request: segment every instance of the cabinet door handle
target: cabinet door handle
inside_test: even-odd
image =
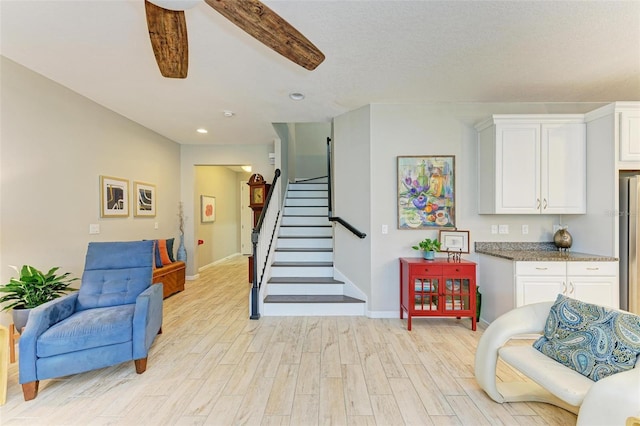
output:
[[[543,209],[546,209],[547,207],[547,202],[546,198],[544,199],[543,200]]]
[[[562,282],[563,288],[563,294],[565,294],[566,296],[567,292],[567,287],[565,281]]]
[[[568,294],[573,294],[575,289],[573,282],[570,281],[570,293]]]
[[[546,270],[549,268],[545,267],[536,267],[537,270]]]
[[[595,271],[599,270],[599,267],[588,267],[585,269]]]
[[[539,209],[540,207],[540,200],[538,197],[536,200],[537,206],[536,204],[536,209]]]

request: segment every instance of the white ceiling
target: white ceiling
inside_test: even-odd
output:
[[[252,144],[271,143],[275,135],[271,122],[320,122],[370,103],[423,102],[607,102],[619,100],[640,100],[640,1],[387,1],[273,0],[264,2],[310,39],[327,57],[315,71],[308,71],[284,59],[240,30],[202,1],[186,12],[190,55],[189,76],[184,80],[165,79],[160,75],[149,43],[143,0],[65,1],[1,0],[0,5],[1,27],[1,54],[177,142],[187,144]],[[307,99],[295,103],[288,98],[289,92],[304,92]],[[223,110],[233,110],[236,115],[230,119],[223,117]],[[210,129],[206,136],[195,132],[197,126]]]

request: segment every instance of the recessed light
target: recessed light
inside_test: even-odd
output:
[[[224,110],[223,113],[224,117],[230,118],[234,116],[235,114],[234,112],[229,110]]]
[[[305,97],[305,95],[301,93],[297,92],[293,92],[289,94],[290,99],[297,101],[303,100]]]
[[[252,170],[252,166],[241,166],[242,170],[246,172],[251,172]]]
[[[203,134],[207,134],[208,132],[208,130],[204,128],[199,128],[198,127],[197,132]]]

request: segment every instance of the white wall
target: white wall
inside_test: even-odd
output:
[[[269,164],[268,154],[274,151],[274,142],[268,144],[256,145],[180,145],[181,158],[180,172],[181,195],[184,208],[185,220],[185,247],[187,251],[187,269],[186,273],[188,277],[195,277],[199,266],[197,260],[194,256],[196,252],[196,228],[199,221],[200,212],[195,206],[199,205],[199,198],[197,201],[194,192],[196,181],[196,166],[205,165],[252,165],[252,173],[262,174],[266,181],[271,182],[274,176],[274,165]]]
[[[5,284],[14,273],[7,265],[31,264],[41,270],[60,265],[60,272],[72,272],[74,276],[81,277],[88,242],[167,238],[178,236],[176,212],[180,188],[180,150],[177,144],[1,56],[1,82],[0,179],[0,198],[2,202],[0,213],[0,282]],[[133,180],[156,184],[157,206],[156,218],[133,217],[132,211],[128,218],[100,218],[99,175],[105,175],[128,179],[131,202]],[[89,235],[89,224],[100,224],[100,234]],[[157,221],[159,230],[153,229]]]
[[[327,168],[326,153],[327,149],[326,144],[327,137],[330,137],[331,131],[331,123],[297,123],[295,126],[295,143],[296,147],[295,152],[295,177],[299,179],[305,179],[326,176],[327,172]]]
[[[240,209],[240,194],[239,181],[248,181],[250,174],[245,172],[236,172],[225,166],[196,166],[196,183],[194,189],[194,199],[196,203],[193,210],[198,213],[195,221],[196,235],[195,239],[204,241],[203,245],[196,245],[198,269],[208,266],[227,257],[241,252],[240,247],[241,214]],[[215,221],[203,223],[201,219],[201,195],[215,196],[216,205],[215,210]],[[249,202],[248,196],[245,204],[248,206]]]
[[[370,138],[370,107],[367,106],[337,117],[334,122],[333,161],[333,215],[340,217],[368,236],[361,240],[339,224],[334,225],[334,267],[366,294],[369,300],[369,310],[371,310],[371,299],[375,292],[372,286],[372,265],[371,210],[372,192],[377,190],[371,184],[372,175]]]
[[[338,216],[344,217],[368,234],[370,258],[365,261],[360,253],[351,267],[343,266],[349,261],[336,254],[339,269],[369,296],[369,311],[397,316],[399,312],[399,257],[418,255],[410,246],[426,237],[437,237],[439,230],[397,230],[397,156],[410,155],[455,155],[455,175],[456,225],[458,229],[470,231],[471,253],[465,257],[470,260],[477,261],[473,248],[474,241],[552,241],[552,227],[562,219],[556,215],[478,215],[476,182],[477,134],[474,125],[492,114],[519,113],[581,113],[593,110],[603,104],[432,104],[428,105],[388,104],[370,106],[370,121],[363,118],[363,108],[335,119],[335,180],[338,184],[334,208]],[[507,224],[510,228],[510,235],[491,235],[491,224]],[[344,159],[342,149],[353,144],[352,158]],[[368,278],[358,270],[370,268],[370,282],[364,282]],[[362,189],[359,180],[365,180],[367,176],[371,177],[366,189]],[[520,229],[523,224],[529,225],[529,234],[523,236]],[[385,236],[381,232],[382,225],[388,225],[389,231]],[[368,131],[370,136],[369,148],[365,141]],[[368,165],[362,167],[360,157]],[[349,257],[355,252],[350,246]],[[574,240],[581,235],[574,235]]]

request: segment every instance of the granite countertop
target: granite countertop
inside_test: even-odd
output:
[[[597,255],[570,251],[560,251],[555,247],[554,243],[524,243],[502,242],[475,242],[475,253],[489,255],[515,261],[617,261],[618,259],[614,257]]]

